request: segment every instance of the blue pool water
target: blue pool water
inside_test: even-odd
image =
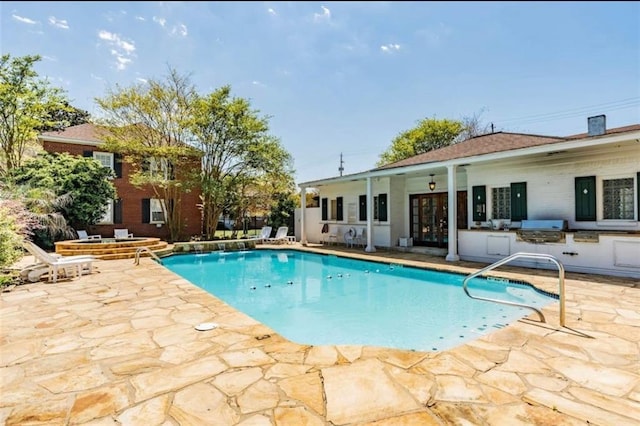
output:
[[[182,255],[163,259],[163,264],[169,269],[294,342],[315,345],[370,345],[422,351],[445,350],[501,328],[509,323],[533,313],[528,309],[469,299],[462,289],[463,275],[344,258],[289,250],[257,250],[253,251]],[[475,278],[468,285],[471,294],[529,304],[539,308],[555,301],[553,297],[540,293],[527,284],[498,280]]]

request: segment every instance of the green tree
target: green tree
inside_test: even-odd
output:
[[[137,187],[148,187],[152,189],[156,198],[160,200],[171,241],[177,241],[182,237],[183,229],[180,206],[183,193],[190,191],[199,178],[199,152],[189,145],[191,137],[188,131],[192,116],[191,112],[195,91],[188,77],[179,75],[176,70],[170,69],[169,74],[165,79],[149,79],[147,83],[124,87],[117,86],[104,97],[96,100],[105,115],[102,123],[107,131],[104,136],[106,150],[123,154],[124,160],[132,164],[135,171],[130,175],[130,182]]]
[[[56,197],[69,196],[70,202],[62,204],[56,203],[57,208],[43,208],[40,212],[58,211],[63,215],[68,224],[76,228],[94,224],[105,215],[107,203],[115,198],[116,192],[111,180],[114,176],[112,170],[104,167],[97,161],[92,158],[74,156],[64,153],[42,154],[34,159],[28,160],[20,167],[12,171],[10,178],[16,185],[25,186],[32,189],[51,190]],[[48,199],[51,197],[25,196],[29,199]],[[39,209],[30,208],[34,213]]]
[[[463,131],[464,127],[463,122],[446,119],[425,118],[419,121],[416,127],[402,132],[394,138],[390,147],[381,154],[377,166],[381,166],[397,162],[410,157],[447,146],[454,142],[459,134]]]
[[[89,112],[72,106],[66,101],[64,101],[60,104],[49,105],[46,112],[45,120],[37,130],[41,132],[58,130],[62,130],[68,127],[89,123],[91,118]]]
[[[297,194],[291,192],[287,193],[280,193],[275,198],[269,214],[268,221],[269,225],[276,229],[281,226],[288,226],[290,232],[294,232],[291,228],[293,225],[293,221],[295,209],[299,204],[300,200]]]
[[[194,104],[191,130],[197,147],[203,154],[201,182],[203,215],[205,235],[208,239],[213,237],[220,214],[228,210],[233,211],[236,218],[268,209],[276,194],[289,190],[293,187],[293,175],[291,155],[281,146],[280,140],[269,134],[268,118],[259,116],[259,111],[253,110],[246,99],[231,97],[231,86],[224,86],[205,96],[199,96]]]
[[[38,55],[30,55],[22,57],[12,58],[10,54],[5,54],[0,57],[0,175],[4,175],[9,171],[21,165],[26,150],[30,144],[35,144],[38,129],[56,125],[50,119],[48,112],[64,105],[64,97],[61,89],[51,87],[47,81],[39,78],[32,66],[42,58]]]

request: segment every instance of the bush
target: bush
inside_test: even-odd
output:
[[[30,213],[26,211],[22,203],[9,199],[2,199],[0,202],[0,268],[4,268],[10,266],[23,256],[23,251],[22,244],[25,238],[29,236],[33,230],[37,225]]]

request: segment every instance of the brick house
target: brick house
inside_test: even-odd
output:
[[[117,192],[117,199],[110,204],[106,213],[101,222],[88,228],[89,234],[99,234],[105,237],[113,237],[115,228],[127,228],[134,236],[157,237],[168,240],[169,234],[168,228],[164,224],[160,200],[154,198],[154,194],[151,188],[136,188],[129,182],[129,176],[133,172],[132,165],[125,162],[120,155],[102,150],[103,142],[100,138],[98,127],[92,124],[83,124],[56,131],[44,132],[38,138],[45,151],[53,153],[55,152],[95,158],[105,166],[113,169],[116,176],[113,182]],[[183,240],[195,235],[201,235],[202,228],[201,213],[198,207],[200,191],[195,187],[191,192],[182,194],[181,209],[181,215],[184,226],[182,234]],[[200,167],[200,158],[194,158],[194,167]]]

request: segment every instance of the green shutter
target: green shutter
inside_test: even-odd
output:
[[[148,199],[141,199],[142,219],[142,223],[150,223],[150,199],[146,198]]]
[[[360,195],[359,198],[359,220],[362,221],[366,221],[367,219],[367,199],[366,195]]]
[[[341,221],[344,220],[343,217],[343,197],[337,197],[336,201],[337,207],[336,219],[337,221]]]
[[[520,182],[518,183],[511,183],[510,187],[511,197],[511,220],[516,221],[527,220],[527,201],[526,182]]]
[[[575,177],[575,221],[596,221],[596,176],[589,176],[587,177]]]
[[[116,153],[115,155],[114,153],[114,171],[117,179],[118,178],[122,178],[122,164],[123,158],[122,160],[122,155]]]
[[[328,219],[328,198],[322,198],[321,201],[321,217],[323,221],[329,220]]]
[[[113,223],[116,224],[121,224],[123,220],[122,217],[122,199],[118,199],[114,200],[113,217]]]
[[[486,221],[486,186],[472,186],[473,202],[473,221]]]
[[[384,222],[386,222],[388,217],[387,214],[387,194],[379,194],[378,197],[378,216],[379,221]]]

